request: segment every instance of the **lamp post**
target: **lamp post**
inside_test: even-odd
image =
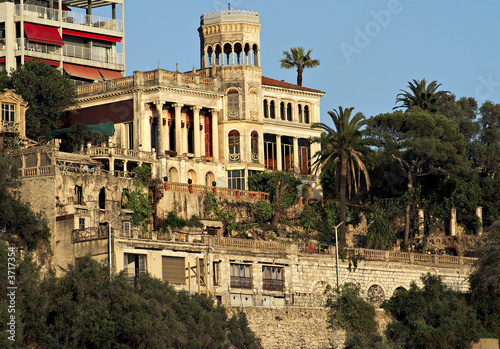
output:
[[[334,227],[335,231],[336,252],[336,278],[337,288],[339,288],[339,269],[338,250],[338,228],[345,222],[343,221]]]
[[[112,245],[111,240],[112,234],[111,225],[113,221],[122,216],[126,216],[135,212],[130,209],[125,209],[120,212],[120,214],[108,221],[108,253],[109,269],[110,277],[111,279],[112,271]]]

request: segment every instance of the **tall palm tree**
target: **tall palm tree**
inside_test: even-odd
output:
[[[402,92],[397,95],[396,104],[400,102],[403,104],[394,107],[393,109],[402,108],[411,109],[415,107],[419,107],[423,110],[427,110],[434,113],[437,109],[437,103],[450,91],[436,91],[441,85],[434,80],[428,84],[425,78],[419,81],[415,79],[407,85],[411,91],[399,90]]]
[[[336,190],[339,194],[340,198],[340,222],[345,222],[346,216],[346,198],[347,192],[350,196],[352,190],[356,194],[361,181],[361,174],[363,175],[368,191],[370,188],[370,181],[367,169],[363,161],[365,153],[369,150],[369,146],[375,144],[375,138],[369,137],[365,126],[367,121],[361,113],[357,113],[351,118],[351,114],[354,108],[343,109],[340,105],[337,110],[329,111],[328,113],[332,119],[335,129],[323,123],[312,124],[312,128],[322,129],[324,131],[320,136],[313,139],[312,141],[321,144],[321,149],[315,155],[316,159],[313,164],[313,168],[316,172],[327,166],[334,165],[337,186]],[[346,228],[344,223],[340,227],[339,246],[346,247]]]
[[[290,52],[286,51],[283,51],[284,58],[280,60],[280,67],[287,69],[297,68],[297,85],[302,86],[302,73],[304,68],[309,68],[314,67],[319,65],[320,63],[318,59],[311,59],[310,55],[313,49],[308,50],[304,55],[304,47],[291,47]]]

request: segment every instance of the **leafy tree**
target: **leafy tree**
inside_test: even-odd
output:
[[[360,286],[346,283],[337,288],[332,288],[328,285],[325,292],[327,298],[326,307],[329,308],[328,321],[329,325],[334,328],[341,328],[345,330],[347,335],[346,342],[346,348],[354,348],[359,346],[360,348],[373,347],[375,343],[379,343],[383,341],[381,337],[377,332],[378,324],[375,319],[375,309],[373,305],[360,298]]]
[[[487,332],[487,336],[491,336],[494,338],[500,338],[500,229],[496,228],[490,232],[486,240],[486,244],[477,251],[479,257],[473,270],[469,277],[471,303],[476,310],[479,318]]]
[[[334,164],[335,168],[336,183],[340,186],[337,190],[340,197],[340,214],[339,221],[342,222],[346,220],[346,196],[348,192],[350,196],[352,190],[356,193],[361,182],[360,178],[362,173],[366,183],[367,190],[370,190],[370,181],[367,169],[363,160],[365,155],[369,150],[369,146],[374,144],[374,139],[368,136],[365,126],[366,121],[363,115],[359,112],[351,118],[351,114],[354,108],[343,109],[340,105],[337,110],[330,111],[328,113],[332,119],[335,129],[323,123],[317,123],[312,125],[313,128],[318,128],[324,131],[321,136],[313,139],[313,142],[321,143],[321,150],[315,154],[316,159],[312,166],[317,171]],[[346,228],[344,223],[340,228],[340,234],[339,243],[341,247],[346,247]]]
[[[18,177],[18,170],[12,158],[4,155],[0,155],[0,238],[9,242],[9,244],[19,247],[25,247],[28,251],[32,251],[36,249],[39,243],[48,242],[50,237],[50,230],[45,219],[42,214],[33,212],[29,205],[20,199],[15,190],[20,184]]]
[[[432,114],[419,110],[410,110],[404,113],[400,111],[378,115],[369,119],[369,131],[380,141],[380,151],[391,157],[399,166],[400,173],[405,179],[408,193],[405,211],[405,228],[403,245],[406,251],[409,245],[410,223],[410,213],[413,195],[416,177],[434,176],[434,182],[447,178],[451,175],[463,173],[469,171],[469,166],[465,156],[466,144],[463,136],[460,132],[456,123],[439,114]]]
[[[306,54],[303,47],[294,47],[290,49],[290,52],[286,51],[283,51],[284,58],[280,59],[280,67],[287,69],[297,68],[297,85],[302,87],[302,75],[304,68],[309,68],[314,67],[320,65],[319,59],[312,59],[310,56],[312,49],[308,50]]]
[[[35,139],[42,137],[49,139],[50,131],[56,129],[60,128],[62,118],[68,109],[76,106],[76,91],[73,85],[70,83],[69,76],[65,74],[44,62],[32,61],[27,61],[16,70],[11,71],[8,76],[3,75],[0,79],[0,90],[6,88],[15,89],[18,94],[22,95],[23,99],[28,103],[29,108],[26,113],[26,133],[28,137]]]
[[[135,175],[133,182],[138,187],[147,187],[151,181],[152,173],[151,167],[150,167],[146,165],[135,167],[132,171]]]
[[[414,282],[408,291],[404,290],[398,291],[388,300],[383,302],[382,307],[394,317],[394,321],[389,324],[387,332],[390,339],[402,347],[407,348],[469,348],[471,342],[479,339],[482,328],[473,309],[467,303],[464,294],[451,290],[444,285],[440,277],[429,274],[422,277],[423,287],[419,288]]]
[[[249,189],[253,191],[259,191],[268,193],[270,202],[273,210],[273,216],[271,222],[272,226],[276,227],[285,209],[289,207],[295,203],[298,195],[297,191],[297,187],[301,182],[293,174],[280,171],[266,171],[264,172],[259,172],[249,177],[248,182]]]
[[[411,82],[407,83],[410,91],[401,90],[402,92],[397,95],[396,103],[402,103],[402,104],[393,108],[394,109],[401,108],[412,109],[417,107],[423,110],[433,112],[437,111],[438,104],[445,95],[450,92],[446,91],[436,91],[442,85],[437,83],[437,81],[433,81],[428,84],[425,78],[419,81],[415,79]]]
[[[104,142],[109,138],[105,135],[98,131],[93,131],[89,129],[87,125],[81,124],[76,124],[70,128],[70,132],[64,136],[68,141],[69,149],[66,150],[70,152],[79,150],[79,146],[86,146],[87,142],[91,142],[95,144],[100,144]]]
[[[140,226],[143,231],[148,231],[148,227],[147,222],[149,218],[153,215],[153,210],[149,201],[148,195],[140,189],[137,189],[133,191],[127,191],[123,194],[126,198],[125,202],[123,206],[127,209],[131,209],[134,213],[132,215],[132,224],[135,226]]]
[[[255,213],[256,218],[259,223],[267,222],[267,221],[271,220],[275,213],[271,204],[266,200],[259,200],[254,205],[253,203],[252,208]]]
[[[367,248],[378,249],[382,249],[387,250],[391,248],[394,242],[395,237],[390,223],[386,217],[386,213],[383,207],[378,205],[374,205],[371,209],[371,213],[369,217],[370,223],[368,227],[367,234]]]

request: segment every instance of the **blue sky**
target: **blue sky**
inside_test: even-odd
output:
[[[303,85],[327,92],[321,100],[321,119],[329,124],[327,112],[339,106],[355,108],[355,112],[361,112],[367,117],[392,110],[398,90],[406,88],[408,80],[425,78],[429,81],[436,80],[442,84],[442,88],[459,96],[473,96],[481,103],[488,99],[500,103],[500,47],[498,36],[500,32],[500,1],[494,0],[471,1],[431,0],[393,0],[319,1],[271,0],[263,1],[231,0],[231,8],[259,11],[261,25],[261,63],[263,76],[296,83],[296,71],[280,69],[279,62],[283,51],[295,46],[313,49],[312,57],[320,60],[321,66],[305,71]],[[131,75],[134,70],[145,71],[155,69],[159,64],[162,69],[174,70],[177,62],[181,71],[199,68],[199,38],[197,30],[201,14],[227,8],[227,2],[217,0],[203,1],[127,0],[125,6],[126,52],[126,74]]]

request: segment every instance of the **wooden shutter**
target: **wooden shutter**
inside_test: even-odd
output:
[[[166,281],[176,283],[185,283],[185,259],[182,257],[174,257],[162,256],[162,268],[163,280]]]

